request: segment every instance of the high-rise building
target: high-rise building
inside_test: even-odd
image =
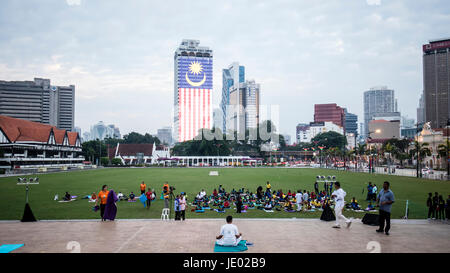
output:
[[[90,140],[103,140],[106,138],[112,138],[119,139],[120,137],[120,132],[118,128],[111,124],[112,125],[105,125],[103,121],[100,121],[100,122],[92,126],[91,125],[90,134]]]
[[[227,69],[223,69],[222,74],[222,97],[220,105],[223,115],[223,120],[222,131],[226,133],[227,127],[226,129],[227,118],[231,118],[227,116],[227,107],[230,103],[230,92],[239,89],[239,84],[245,82],[245,66],[240,66],[238,62],[233,62]]]
[[[214,108],[213,111],[213,127],[217,129],[220,129],[223,133],[222,127],[223,129],[224,122],[223,113],[221,108]]]
[[[444,39],[430,40],[428,44],[423,45],[423,76],[424,96],[425,106],[425,122],[430,122],[431,128],[445,128],[450,116],[450,44],[450,38]]]
[[[197,135],[199,130],[203,128],[212,129],[211,107],[213,83],[213,51],[207,47],[199,47],[200,41],[184,39],[175,52],[174,59],[174,119],[174,138],[176,142],[181,142],[191,140]]]
[[[74,127],[74,119],[75,85],[65,86],[57,86],[51,85],[49,79],[34,78],[34,81],[0,81],[0,115],[4,115],[8,116],[51,125],[63,130],[73,131]]]
[[[227,132],[234,131],[242,134],[251,128],[257,128],[259,121],[260,92],[260,84],[257,84],[253,79],[239,84],[239,88],[231,90],[230,95],[230,102],[227,108],[227,120],[226,124]]]
[[[172,144],[172,128],[170,127],[164,127],[162,128],[157,130],[157,135],[158,139],[162,142],[160,143],[170,145]]]
[[[369,137],[369,128],[368,124],[370,120],[372,120],[374,116],[380,116],[385,114],[390,115],[389,113],[397,112],[397,104],[396,100],[394,96],[394,90],[389,89],[383,85],[379,87],[374,87],[369,90],[364,92],[364,100],[363,98],[364,106],[364,125],[365,131],[360,133],[365,135],[365,137]],[[399,118],[400,121],[400,115]]]
[[[91,140],[91,136],[90,132],[84,132],[83,134],[82,141],[84,142],[89,141]]]
[[[340,107],[335,103],[330,103],[332,104],[315,104],[314,109],[314,121],[315,123],[322,122],[332,122],[339,126],[344,127],[345,123],[345,114],[344,109]]]
[[[348,133],[357,134],[358,130],[358,123],[357,125],[358,120],[358,116],[355,114],[349,113],[345,107],[344,110],[345,114],[345,118],[344,129],[346,133]]]
[[[419,124],[423,124],[425,121],[425,107],[423,91],[419,100],[419,105],[417,109],[417,123]]]

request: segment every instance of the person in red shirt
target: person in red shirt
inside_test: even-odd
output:
[[[147,202],[146,200],[147,208],[148,209],[149,209],[151,205],[152,197],[152,192],[150,188],[149,187],[147,192],[146,193]]]
[[[99,192],[98,197],[96,200],[96,204],[97,206],[100,201],[100,213],[102,221],[105,221],[105,219],[103,219],[105,209],[107,201],[107,198],[109,193],[107,185],[103,185],[102,188],[103,189]]]

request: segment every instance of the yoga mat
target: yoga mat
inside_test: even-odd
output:
[[[241,240],[237,246],[219,246],[216,241],[214,248],[214,252],[240,252],[248,250],[248,248],[246,245],[246,240]]]
[[[4,244],[6,245],[1,245],[0,248],[0,253],[8,253],[17,249],[25,245],[23,244]]]

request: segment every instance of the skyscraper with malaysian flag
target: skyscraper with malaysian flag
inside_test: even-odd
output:
[[[211,129],[212,125],[212,110],[211,106],[213,83],[213,54],[211,49],[199,46],[200,41],[196,40],[183,39],[181,44],[175,52],[174,63],[174,141],[181,142],[191,140],[197,135],[199,130],[203,128]]]

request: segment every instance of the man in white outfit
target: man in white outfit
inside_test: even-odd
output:
[[[299,191],[298,189],[298,191],[295,197],[296,198],[297,210],[297,211],[301,211],[302,208],[303,196],[300,189]]]
[[[335,181],[334,185],[336,190],[333,192],[331,197],[335,199],[335,208],[336,224],[332,227],[335,228],[340,228],[340,222],[339,224],[340,219],[344,220],[346,223],[348,228],[350,227],[352,222],[352,218],[348,219],[344,216],[342,215],[342,211],[344,207],[344,199],[346,195],[346,192],[340,187],[340,183]]]
[[[227,224],[223,225],[221,228],[220,235],[216,237],[217,241],[216,241],[218,245],[227,246],[237,246],[241,240],[242,238],[242,233],[238,233],[238,227],[233,224],[232,223],[232,216],[227,216],[226,220]]]

